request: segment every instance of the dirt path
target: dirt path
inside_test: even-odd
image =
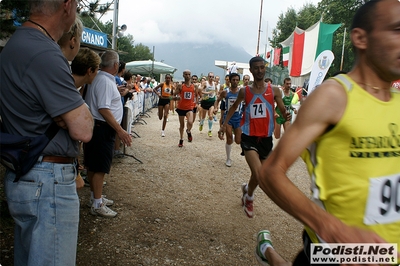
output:
[[[178,148],[179,134],[178,116],[170,114],[164,139],[160,135],[161,121],[156,117],[157,110],[153,109],[149,118],[144,118],[148,125],[136,124],[133,130],[139,134],[141,138],[134,138],[132,147],[127,149],[127,153],[132,154],[144,162],[140,164],[129,157],[114,160],[112,171],[106,178],[107,184],[104,188],[104,194],[116,202],[112,209],[118,212],[118,217],[111,219],[94,217],[89,214],[89,209],[86,205],[89,195],[89,188],[85,187],[79,193],[81,200],[81,218],[78,245],[77,265],[257,265],[254,253],[256,233],[263,228],[271,230],[275,249],[290,261],[301,247],[301,236],[302,227],[299,223],[282,211],[258,188],[255,194],[255,219],[249,219],[242,211],[240,185],[248,181],[250,172],[244,158],[240,155],[240,147],[235,145],[232,150],[233,165],[229,168],[225,166],[225,144],[217,138],[218,125],[214,123],[213,138],[207,137],[207,131],[199,132],[197,121],[193,130],[194,141],[190,144],[185,140],[183,148]],[[1,265],[12,265],[12,231],[2,217],[1,237],[7,237],[2,240]],[[298,160],[289,171],[289,176],[300,189],[307,192],[309,183],[308,175],[302,161]]]

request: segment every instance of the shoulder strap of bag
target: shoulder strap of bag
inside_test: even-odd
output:
[[[82,97],[85,101],[85,97],[87,93],[88,88],[88,84],[85,84],[82,88],[83,92],[82,93]]]

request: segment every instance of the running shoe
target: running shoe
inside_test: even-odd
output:
[[[269,266],[268,260],[266,259],[264,253],[263,255],[260,249],[260,248],[263,244],[268,243],[272,246],[271,234],[270,233],[268,230],[263,230],[257,233],[257,244],[255,250],[255,254],[256,258],[260,265],[267,266]]]
[[[199,126],[199,131],[202,131],[203,127],[203,125],[201,123]]]
[[[165,133],[163,129],[161,132],[161,137],[165,137]]]
[[[208,136],[211,137],[212,137],[212,131],[208,131]]]
[[[183,141],[182,138],[179,142],[178,147],[183,147]]]
[[[232,161],[229,159],[227,160],[226,161],[225,165],[229,167],[233,166],[232,165]]]
[[[186,131],[188,138],[188,142],[192,142],[193,138],[191,132],[187,132],[189,131],[187,129]]]
[[[249,200],[247,197],[247,193],[242,197],[242,201],[243,209],[245,213],[249,218],[253,218],[254,217],[253,208],[253,200]]]

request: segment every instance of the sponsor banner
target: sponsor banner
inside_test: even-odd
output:
[[[321,84],[324,79],[326,74],[330,67],[334,59],[334,55],[331,50],[326,50],[322,52],[321,52],[315,61],[312,69],[309,81],[308,91],[308,95],[318,86]]]
[[[81,42],[84,43],[96,46],[107,48],[107,34],[102,32],[101,32],[91,29],[84,27],[81,38]]]
[[[317,264],[378,264],[393,265],[397,264],[397,244],[393,243],[379,244],[375,243],[371,244],[363,243],[354,243],[350,244],[340,243],[324,243],[322,244],[311,244],[310,261],[310,265]]]

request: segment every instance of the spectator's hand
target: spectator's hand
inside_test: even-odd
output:
[[[129,87],[128,89],[125,85],[120,85],[122,86],[118,86],[118,89],[121,96],[125,96],[129,91]]]
[[[54,120],[52,121],[56,122],[57,125],[62,128],[66,130],[68,129],[67,125],[63,119],[62,120],[61,116],[58,116],[52,119]]]
[[[79,172],[78,171],[78,176],[77,176],[75,181],[76,183],[76,189],[82,189],[80,188],[84,187],[84,181]]]
[[[124,144],[127,146],[131,146],[132,142],[132,138],[131,137],[128,133],[127,131],[123,130],[122,130],[118,132],[118,136],[123,143]]]

